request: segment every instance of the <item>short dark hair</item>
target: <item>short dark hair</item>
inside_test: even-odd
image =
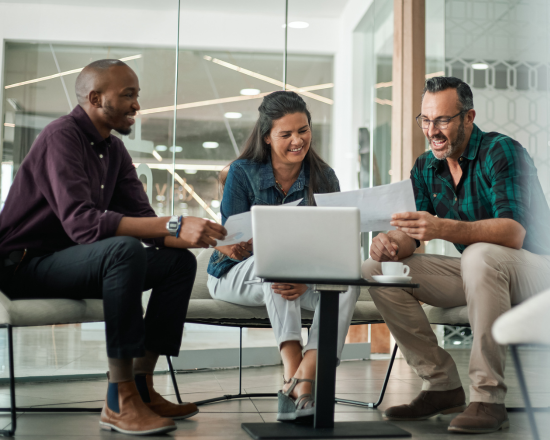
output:
[[[426,92],[435,93],[451,88],[456,89],[459,101],[462,107],[461,110],[465,112],[474,108],[473,95],[470,86],[459,78],[453,77],[446,77],[440,76],[427,79],[425,82],[425,86],[423,91],[422,98],[423,99]]]
[[[125,63],[117,59],[101,59],[93,62],[84,67],[78,76],[75,83],[75,91],[79,104],[82,105],[87,101],[87,95],[94,82],[94,77],[100,74],[104,74],[109,69],[114,66],[125,66],[131,68]]]

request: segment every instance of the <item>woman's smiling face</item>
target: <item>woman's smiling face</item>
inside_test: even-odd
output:
[[[289,165],[299,163],[303,161],[310,147],[311,141],[311,130],[305,113],[288,114],[281,118],[274,121],[270,132],[265,138],[265,142],[271,146],[272,160],[275,163],[287,164]]]

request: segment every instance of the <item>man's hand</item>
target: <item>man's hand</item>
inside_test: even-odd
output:
[[[200,218],[194,217],[184,217],[180,233],[179,239],[196,247],[207,248],[210,246],[216,246],[216,240],[224,239],[227,234],[226,229],[220,224]]]
[[[442,230],[441,220],[427,212],[422,211],[420,212],[406,212],[392,215],[392,221],[389,223],[393,226],[396,226],[397,230],[404,232],[409,236],[420,241],[427,241],[442,237]]]
[[[281,294],[282,298],[290,301],[294,301],[306,292],[309,286],[302,284],[279,283],[277,284],[272,284],[272,288],[275,294]]]
[[[392,240],[387,234],[383,233],[379,233],[376,237],[373,238],[372,243],[370,249],[370,255],[372,259],[378,262],[394,261],[398,261],[399,257],[398,258],[399,247],[398,243]]]

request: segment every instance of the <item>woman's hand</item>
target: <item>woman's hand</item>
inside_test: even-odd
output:
[[[309,286],[302,284],[279,283],[277,284],[272,284],[272,288],[275,294],[281,294],[282,298],[290,301],[294,301],[306,292]]]
[[[251,256],[252,248],[252,238],[247,242],[242,242],[238,244],[233,245],[223,246],[216,247],[216,249],[228,257],[239,261],[243,261]]]

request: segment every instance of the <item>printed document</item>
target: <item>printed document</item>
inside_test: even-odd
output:
[[[251,211],[241,213],[231,216],[228,218],[224,226],[227,231],[227,237],[223,240],[218,240],[217,246],[223,246],[232,245],[247,241],[252,238],[252,224]],[[296,206],[304,199],[300,199],[296,201],[287,203],[280,206]]]
[[[411,179],[406,180],[392,184],[339,193],[317,194],[314,195],[317,205],[325,207],[357,207],[360,209],[361,221],[361,232],[394,230],[396,228],[390,225],[391,216],[396,213],[416,211],[416,206]]]

